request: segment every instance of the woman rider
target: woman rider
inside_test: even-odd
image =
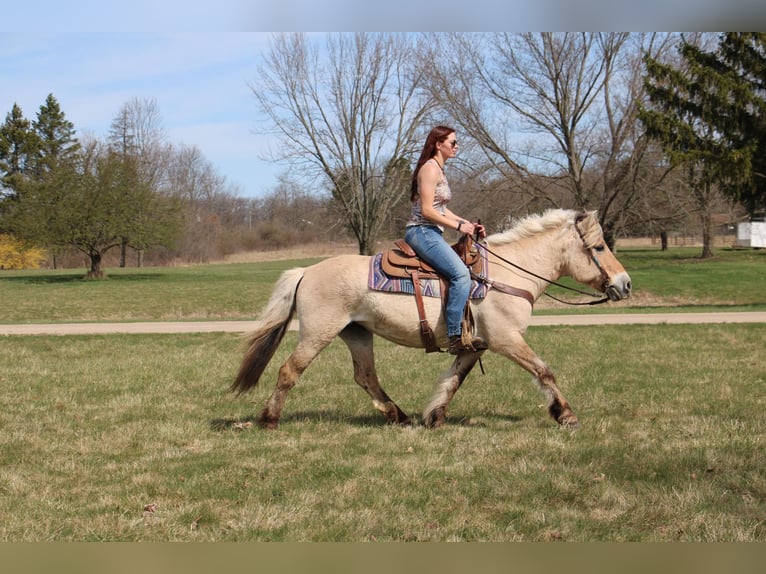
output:
[[[448,353],[455,354],[465,351],[487,349],[486,343],[478,338],[474,338],[469,345],[462,343],[462,323],[463,311],[470,293],[471,281],[468,268],[443,237],[444,228],[450,228],[467,235],[487,236],[481,224],[474,224],[449,210],[446,205],[451,199],[451,191],[443,170],[446,161],[457,154],[458,145],[454,129],[445,126],[436,126],[428,135],[412,177],[411,192],[412,210],[404,238],[422,260],[429,264],[450,282],[445,312],[449,342]]]

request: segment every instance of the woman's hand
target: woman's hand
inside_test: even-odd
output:
[[[483,225],[479,223],[475,224],[467,221],[461,220],[458,231],[461,233],[469,235],[475,237],[478,233],[478,237],[482,239],[486,237],[486,233],[485,229]]]

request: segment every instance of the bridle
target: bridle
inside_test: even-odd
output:
[[[518,265],[494,252],[487,246],[475,240],[474,244],[504,263],[513,267],[531,276],[541,280],[549,284],[580,294],[595,298],[599,300],[584,302],[571,302],[560,299],[546,292],[544,294],[555,301],[572,306],[588,306],[601,304],[612,300],[609,296],[598,299],[598,298],[603,296],[601,294],[587,291],[574,287],[569,286],[547,278]],[[599,260],[596,254],[597,249],[593,247],[588,247],[584,234],[578,225],[586,217],[583,213],[576,217],[574,226],[579,236],[583,243],[583,247],[588,251],[592,260],[601,274],[603,287],[606,293],[609,283],[609,278],[608,274]]]
[[[599,260],[596,252],[602,252],[605,248],[603,243],[597,246],[589,247],[584,234],[579,225],[587,216],[581,213],[575,219],[574,227],[583,243],[583,247],[588,251],[594,264],[601,274],[603,291],[606,293],[608,291],[610,280],[609,275]]]

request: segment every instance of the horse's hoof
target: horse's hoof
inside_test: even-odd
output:
[[[423,421],[425,427],[430,429],[434,429],[442,427],[446,424],[446,411],[445,407],[438,407],[425,415]]]
[[[381,402],[373,399],[373,405],[378,411],[382,413],[389,424],[398,424],[402,426],[411,425],[411,420],[393,401]]]
[[[262,412],[258,419],[258,423],[260,427],[266,430],[275,430],[278,428],[279,420],[278,418],[274,418],[267,415],[266,412]]]
[[[571,430],[575,430],[579,429],[579,421],[575,415],[571,414],[567,416],[562,416],[560,420],[559,419],[559,424],[564,428]]]

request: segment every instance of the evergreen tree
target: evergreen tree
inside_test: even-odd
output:
[[[712,202],[717,189],[731,189],[742,182],[751,170],[751,162],[756,146],[754,140],[741,136],[743,110],[747,109],[752,99],[731,68],[722,64],[717,54],[708,52],[683,39],[679,49],[682,62],[680,66],[673,66],[646,56],[645,61],[647,69],[646,87],[650,105],[640,109],[639,116],[650,136],[659,140],[668,159],[674,164],[683,166],[697,206],[703,234],[703,257],[711,256],[713,234],[711,212]]]
[[[53,94],[49,94],[44,104],[40,107],[36,119],[33,123],[33,129],[39,140],[39,148],[35,156],[33,170],[35,178],[43,178],[54,172],[60,163],[70,158],[79,148],[79,143],[75,135],[74,123],[67,120],[56,99]]]
[[[725,191],[745,206],[751,217],[766,212],[766,33],[760,32],[722,34],[714,64],[733,81],[727,108],[720,111],[720,117],[727,121],[721,128],[731,140],[733,148],[739,150],[745,157],[744,169],[738,178],[725,186]]]
[[[123,237],[131,237],[138,250],[157,245],[170,245],[180,232],[180,211],[178,206],[170,203],[141,183],[137,163],[134,159],[118,153],[97,141],[91,141],[66,159],[59,161],[55,170],[26,186],[21,200],[14,206],[12,222],[15,234],[34,243],[52,248],[73,247],[87,256],[89,260],[88,278],[103,278],[102,259],[108,251],[121,244]]]
[[[12,109],[6,116],[5,122],[0,126],[0,201],[4,198],[13,198],[17,196],[19,188],[22,184],[24,174],[28,172],[29,167],[39,147],[39,140],[32,128],[31,122],[24,117],[21,108],[15,103]]]
[[[752,216],[766,209],[766,33],[758,32],[722,34],[715,52],[708,52],[685,40],[680,49],[684,67],[676,68],[647,58],[647,84],[653,108],[643,111],[642,118],[650,133],[661,140],[670,159],[676,161],[697,161],[710,181],[716,182],[728,196],[742,204]]]

